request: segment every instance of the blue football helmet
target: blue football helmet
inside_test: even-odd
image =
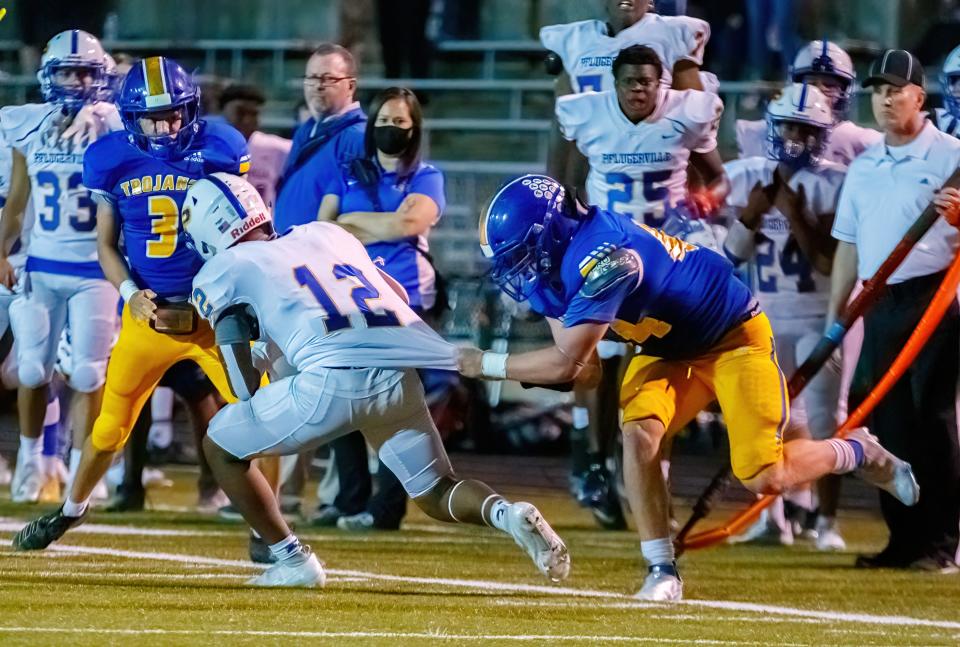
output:
[[[142,60],[132,67],[125,77],[116,103],[124,126],[140,147],[151,154],[164,159],[169,159],[183,154],[199,129],[200,90],[186,71],[173,60],[162,56],[153,56]],[[176,134],[144,134],[139,120],[158,113],[167,113],[175,110],[180,110],[181,126]]]
[[[480,221],[480,242],[483,253],[492,263],[490,277],[504,293],[519,302],[529,299],[536,310],[549,316],[557,316],[563,312],[563,289],[560,273],[562,258],[579,223],[571,211],[572,205],[562,184],[547,176],[530,174],[515,178],[503,186],[494,197]]]
[[[944,108],[953,116],[960,118],[960,88],[957,88],[957,82],[960,81],[960,46],[951,51],[944,62],[940,79],[944,104]]]
[[[85,31],[74,29],[62,32],[56,35],[48,42],[41,58],[41,66],[37,74],[44,102],[61,104],[67,112],[76,113],[83,105],[97,101],[106,82],[105,71],[105,53],[98,39]],[[59,74],[73,71],[84,78],[72,85],[66,85],[58,79]]]
[[[845,120],[851,104],[856,74],[851,58],[847,52],[834,43],[826,40],[816,40],[810,42],[797,53],[790,71],[790,79],[795,83],[805,83],[807,74],[821,74],[836,77],[840,83],[840,89],[831,91],[832,110],[836,121]]]

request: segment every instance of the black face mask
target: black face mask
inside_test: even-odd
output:
[[[412,128],[402,128],[390,125],[374,127],[374,138],[377,149],[387,155],[397,155],[403,152],[409,144],[412,134]]]

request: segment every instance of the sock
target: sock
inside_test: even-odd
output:
[[[82,454],[82,449],[71,449],[70,454],[68,470],[71,480],[78,470]]]
[[[861,445],[858,441],[843,439],[829,439],[826,441],[833,449],[835,453],[835,463],[832,474],[846,474],[852,472],[863,464],[863,450]]]
[[[507,520],[506,513],[510,505],[504,498],[499,495],[490,495],[496,497],[489,508],[489,513],[484,516],[483,511],[486,507],[486,500],[481,507],[481,514],[489,525],[502,531],[507,532],[506,521]]]
[[[33,459],[39,460],[43,447],[42,438],[31,438],[20,435],[20,452],[26,460]]]
[[[75,502],[68,496],[63,505],[62,510],[62,515],[69,517],[81,517],[88,507],[89,499],[87,499],[81,502]]]
[[[304,560],[304,553],[303,548],[298,538],[294,534],[289,534],[286,538],[276,543],[269,546],[272,555],[277,558],[278,562],[291,560],[293,562]]]
[[[672,540],[668,537],[644,541],[641,541],[641,552],[645,560],[651,568],[655,566],[662,567],[669,566],[673,573],[671,574],[676,574],[675,565],[675,553]]]
[[[43,450],[42,452],[44,456],[56,456],[58,452],[60,408],[58,399],[55,397],[48,402],[45,415],[42,433],[43,443]]]
[[[259,539],[261,539],[261,537],[257,531],[255,529],[251,528],[250,529],[251,535],[256,538]]]
[[[173,438],[173,429],[172,422],[174,402],[174,392],[169,387],[159,387],[154,391],[150,402],[152,418],[152,423],[148,433],[148,443],[155,448],[165,449],[170,446]]]

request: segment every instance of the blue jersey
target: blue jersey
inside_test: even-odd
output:
[[[326,192],[340,196],[339,213],[364,212],[395,212],[410,194],[426,195],[436,203],[439,217],[445,207],[444,180],[442,172],[428,164],[421,164],[411,176],[400,180],[395,172],[386,172],[381,168],[380,181],[376,188],[367,188],[347,170],[333,181]],[[407,290],[411,307],[430,309],[435,303],[435,271],[419,249],[425,252],[429,250],[427,236],[423,234],[393,240],[370,243],[365,246],[371,259]]]
[[[735,326],[749,318],[757,307],[747,287],[734,277],[732,264],[720,254],[677,239],[629,218],[593,208],[575,233],[561,265],[563,300],[561,319],[566,327],[588,322],[609,324],[616,333],[625,339],[641,344],[644,354],[671,359],[684,359],[698,356],[707,351]]]
[[[168,160],[158,159],[136,146],[126,132],[116,132],[98,140],[89,147],[84,157],[83,180],[85,186],[113,203],[121,230],[132,278],[140,288],[153,290],[160,298],[189,298],[193,277],[204,263],[197,253],[187,248],[181,235],[180,212],[187,189],[199,178],[217,172],[244,174],[250,166],[245,139],[237,130],[223,123],[201,122],[201,128],[181,158]]]
[[[279,234],[283,234],[293,226],[315,221],[325,190],[339,173],[342,165],[363,155],[366,118],[358,106],[339,116],[320,122],[310,119],[296,130],[283,174],[278,185],[274,215],[274,225]]]

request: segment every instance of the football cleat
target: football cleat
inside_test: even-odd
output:
[[[829,519],[822,517],[818,517],[816,524],[816,549],[822,551],[842,551],[846,550],[846,543],[839,531],[838,525],[834,519]]]
[[[581,481],[580,488],[576,495],[579,505],[587,507],[599,505],[607,500],[611,487],[611,475],[604,465],[593,462],[587,470],[580,475]]]
[[[748,543],[758,545],[772,545],[793,546],[794,538],[790,525],[780,528],[772,521],[767,510],[764,510],[758,520],[741,534],[727,538],[727,544],[743,544]]]
[[[271,552],[269,547],[264,540],[256,535],[251,531],[249,535],[248,547],[250,559],[255,563],[268,564],[273,564],[277,562],[276,556]]]
[[[248,580],[247,584],[252,586],[271,587],[292,587],[311,588],[324,586],[326,577],[323,566],[317,558],[310,550],[308,546],[304,546],[302,552],[302,558],[291,558],[276,563],[258,576]]]
[[[519,546],[525,550],[539,570],[543,574],[553,582],[560,582],[569,575],[570,559],[566,545],[532,504],[524,502],[518,502],[510,505],[506,512],[506,526],[508,532]]]
[[[11,500],[16,503],[37,503],[42,489],[47,480],[39,457],[34,459],[24,458],[22,461],[19,455],[18,460],[11,484]]]
[[[362,512],[357,514],[341,516],[336,520],[336,527],[341,530],[356,532],[361,532],[375,529],[375,520],[372,514],[368,512]]]
[[[683,585],[682,580],[677,573],[675,567],[666,567],[662,565],[654,565],[649,567],[649,571],[639,592],[634,595],[635,599],[658,602],[674,602],[682,600],[683,592]]]
[[[877,438],[864,427],[851,430],[846,439],[858,441],[863,448],[864,458],[863,465],[854,472],[856,476],[886,491],[906,506],[911,506],[917,503],[920,493],[918,484],[913,474],[910,464],[898,458],[881,446]]]
[[[35,519],[22,528],[14,537],[12,543],[13,548],[18,551],[43,549],[53,542],[61,538],[69,529],[82,523],[87,517],[89,508],[79,517],[70,517],[62,515],[62,507],[56,511]]]

